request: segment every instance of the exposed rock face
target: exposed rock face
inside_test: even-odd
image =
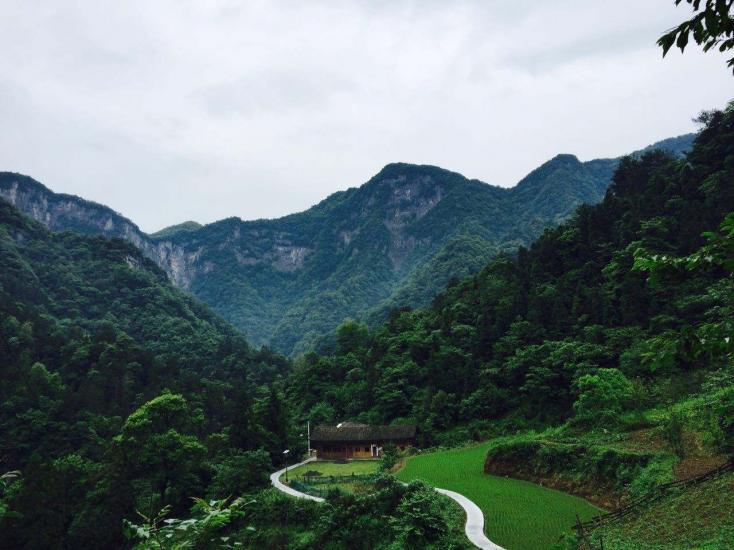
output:
[[[443,193],[443,186],[431,177],[427,176],[407,182],[405,176],[384,182],[392,188],[387,216],[384,223],[390,234],[388,254],[393,266],[398,270],[413,251],[417,243],[416,238],[409,233],[409,228],[412,223],[422,218],[441,201]]]
[[[71,230],[86,234],[97,234],[124,239],[134,245],[166,271],[173,282],[182,288],[188,288],[194,273],[196,261],[200,252],[187,252],[182,246],[166,241],[154,242],[133,223],[109,208],[71,195],[53,193],[42,185],[28,177],[15,174],[3,174],[0,178],[0,196],[28,215],[48,228],[56,231]]]
[[[618,161],[613,158],[582,162],[572,155],[559,155],[536,169],[513,188],[499,188],[435,167],[391,163],[363,186],[336,193],[309,210],[274,220],[243,221],[234,217],[203,226],[190,221],[148,236],[129,220],[107,207],[71,195],[57,194],[27,176],[0,172],[0,196],[51,230],[66,230],[121,238],[135,245],[164,271],[175,285],[196,295],[245,332],[254,344],[268,343],[286,353],[304,351],[348,317],[359,318],[369,312],[377,322],[392,307],[425,305],[453,277],[462,277],[481,268],[494,254],[528,244],[550,224],[561,222],[581,203],[601,200]],[[679,153],[693,138],[684,136],[670,141]]]

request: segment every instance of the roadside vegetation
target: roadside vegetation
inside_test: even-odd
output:
[[[143,518],[142,522],[126,522],[126,533],[136,549],[225,548],[306,550],[316,548],[324,549],[389,550],[467,550],[471,548],[463,532],[464,513],[455,503],[419,481],[404,486],[388,475],[376,480],[371,491],[357,494],[334,491],[324,504],[290,497],[272,488],[231,501],[196,501],[190,519],[178,520],[164,515],[153,518]]]
[[[677,491],[642,509],[636,514],[624,521],[598,528],[591,533],[590,540],[595,546],[609,550],[635,550],[641,548],[649,550],[728,550],[734,546],[734,474],[730,473],[702,484]]]
[[[296,412],[315,421],[353,420],[376,423],[409,421],[418,423],[422,446],[455,446],[471,440],[490,440],[478,453],[475,469],[465,472],[460,456],[437,454],[452,457],[431,475],[429,466],[418,477],[452,490],[445,475],[474,475],[479,482],[485,472],[536,482],[587,498],[605,508],[614,508],[688,472],[722,462],[734,449],[734,186],[734,106],[700,115],[701,130],[689,155],[681,161],[658,151],[622,161],[602,204],[580,207],[572,220],[548,231],[528,249],[493,262],[479,274],[451,287],[425,311],[394,311],[385,325],[374,330],[350,321],[337,330],[335,347],[326,355],[307,355],[296,363],[287,395]],[[426,457],[411,458],[400,475],[409,476]],[[575,516],[558,520],[557,534],[571,529]],[[531,515],[520,522],[526,533],[536,532]],[[513,535],[499,533],[499,543]]]
[[[372,491],[376,476],[380,470],[380,462],[375,460],[350,460],[352,461],[333,462],[321,461],[308,463],[288,472],[289,484],[296,490],[317,496],[326,497],[334,489],[349,493]],[[281,476],[281,481],[284,481],[284,476]]]
[[[485,458],[492,442],[477,445],[417,455],[407,459],[404,466],[397,474],[398,479],[405,481],[422,480],[434,486],[458,492],[472,500],[482,509],[485,517],[485,532],[492,541],[510,550],[521,549],[544,549],[557,542],[562,535],[569,532],[578,515],[583,520],[589,519],[600,510],[582,499],[529,482],[508,478],[488,475],[484,473]]]

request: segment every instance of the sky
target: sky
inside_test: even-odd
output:
[[[722,108],[734,95],[734,80],[720,53],[702,53],[694,46],[663,58],[655,42],[661,33],[691,16],[687,7],[675,7],[673,0],[382,0],[264,1],[114,0],[3,0],[0,23],[0,170],[28,174],[57,192],[71,193],[108,205],[150,232],[187,219],[207,223],[226,217],[271,218],[306,209],[336,191],[360,185],[391,161],[437,165],[495,185],[511,186],[537,166],[559,153],[574,153],[582,160],[623,155],[658,140],[696,130],[693,117],[703,109]]]

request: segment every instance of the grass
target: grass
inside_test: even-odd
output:
[[[651,550],[687,550],[691,549],[712,550],[731,550],[734,545],[734,473],[730,473],[697,486],[687,488],[667,496],[623,522],[603,527],[594,531],[593,535],[596,540],[602,539],[606,550],[630,550],[640,548]]]
[[[432,453],[411,457],[396,476],[403,481],[421,479],[436,487],[453,490],[462,494],[474,501],[482,510],[485,516],[485,531],[490,540],[510,550],[534,550],[546,549],[557,542],[560,536],[571,531],[577,515],[584,521],[601,511],[582,499],[528,482],[488,475],[483,472],[484,459],[491,442],[486,442],[475,446]]]
[[[325,476],[333,476],[369,474],[376,472],[379,466],[379,461],[373,460],[363,460],[359,461],[349,461],[345,463],[324,461],[317,461],[311,462],[292,470],[288,470],[288,475],[295,477],[300,476],[309,471],[316,471]]]
[[[379,462],[374,460],[366,461],[349,461],[345,463],[322,461],[311,462],[289,471],[288,475],[290,479],[294,479],[298,478],[299,481],[309,484],[308,478],[303,477],[306,472],[313,471],[320,472],[324,477],[329,476],[344,476],[372,474],[378,470]],[[365,487],[363,480],[354,483],[347,481],[340,481],[336,483],[321,483],[313,486],[322,491],[328,491],[329,489],[336,488],[348,493],[353,493]],[[315,493],[322,496],[322,493]]]

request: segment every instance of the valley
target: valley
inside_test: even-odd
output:
[[[0,550],[471,550],[733,550],[734,538],[734,104],[709,68],[733,67],[734,0],[674,0],[670,9],[622,0],[599,7],[579,0],[557,3],[420,2],[104,4],[82,1],[62,6],[8,6],[0,25],[1,68],[0,208]],[[495,186],[434,165],[390,162],[394,158],[468,167],[517,178],[529,158],[550,158],[510,187]],[[308,209],[275,219],[242,219],[235,215],[300,209],[306,184],[325,198]],[[109,206],[60,192],[53,180],[92,194],[102,181]],[[594,158],[661,135],[677,135],[617,158]],[[383,166],[372,178],[353,187],[350,176]],[[675,49],[687,55],[659,62]]]
[[[491,258],[529,244],[546,229],[570,217],[579,204],[594,204],[602,199],[619,159],[603,159],[581,162],[574,155],[557,155],[510,188],[492,186],[437,167],[402,164],[388,165],[364,185],[333,194],[309,210],[274,220],[243,221],[233,217],[201,227],[193,221],[147,236],[133,222],[108,208],[76,197],[55,193],[29,177],[8,173],[0,174],[0,195],[26,214],[55,231],[65,230],[121,238],[131,243],[166,272],[175,286],[196,296],[245,333],[255,345],[265,345],[286,355],[295,355],[329,343],[329,335],[345,318],[360,319],[374,326],[384,320],[392,309],[425,307],[451,281],[459,280],[479,271]],[[652,144],[647,150],[660,149],[679,155],[689,149],[694,136],[690,134]]]

